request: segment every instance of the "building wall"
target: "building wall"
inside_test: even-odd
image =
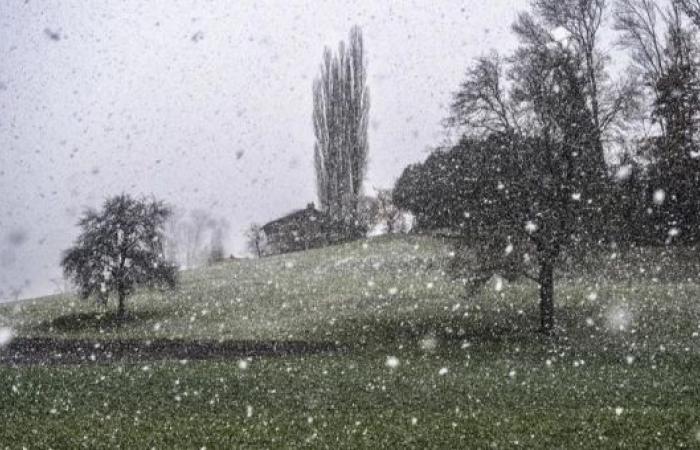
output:
[[[327,244],[328,240],[324,228],[323,222],[318,215],[302,215],[304,216],[282,220],[267,226],[265,231],[267,237],[268,243],[272,248],[272,253],[283,253],[321,247]],[[317,218],[312,221],[312,217]]]

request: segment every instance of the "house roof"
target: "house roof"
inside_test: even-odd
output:
[[[315,208],[313,202],[306,207],[302,209],[296,210],[284,216],[267,223],[268,224],[263,225],[263,231],[268,232],[270,229],[285,223],[306,219],[310,219],[312,217],[320,218],[325,214]]]

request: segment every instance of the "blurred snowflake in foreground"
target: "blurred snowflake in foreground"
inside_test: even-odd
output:
[[[393,369],[398,367],[400,363],[398,358],[394,356],[388,356],[386,360],[385,365],[390,368]]]
[[[14,337],[14,333],[11,329],[6,327],[2,327],[1,329],[0,327],[0,348],[10,343],[10,342]]]
[[[606,316],[606,322],[609,330],[614,331],[626,331],[630,326],[632,322],[632,314],[629,309],[622,305],[618,305],[609,310]]]

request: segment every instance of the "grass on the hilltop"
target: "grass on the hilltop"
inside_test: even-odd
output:
[[[699,285],[685,277],[623,276],[612,270],[591,270],[584,275],[563,277],[556,289],[558,338],[549,340],[534,332],[537,326],[536,286],[525,282],[505,286],[499,291],[493,284],[469,297],[460,284],[443,273],[450,248],[426,237],[376,240],[254,261],[234,261],[184,274],[182,287],[177,294],[140,293],[129,300],[134,319],[116,330],[94,314],[105,314],[98,307],[67,297],[0,308],[0,316],[21,335],[108,339],[169,337],[236,340],[249,339],[330,341],[349,346],[350,352],[332,356],[301,355],[226,362],[165,361],[152,363],[50,367],[0,368],[0,406],[4,427],[0,427],[0,444],[15,447],[149,447],[166,448],[411,447],[419,448],[512,447],[696,447],[700,445],[700,353]],[[651,272],[659,261],[646,261]]]
[[[410,298],[430,309],[439,309],[442,304],[451,304],[462,293],[438,268],[450,249],[431,239],[413,237],[402,240],[380,239],[255,260],[236,260],[182,273],[180,289],[176,292],[142,292],[127,299],[127,309],[135,320],[130,320],[117,331],[112,324],[116,321],[99,319],[113,316],[114,305],[100,306],[91,301],[64,296],[18,303],[8,307],[0,307],[0,317],[24,336],[80,337],[109,338],[113,336],[141,338],[174,337],[220,339],[287,339],[296,335],[313,336],[308,330],[323,328],[320,337],[326,332],[328,323],[363,314],[381,314],[382,308],[396,305],[408,310],[414,305],[406,303]],[[432,281],[434,289],[427,287]]]

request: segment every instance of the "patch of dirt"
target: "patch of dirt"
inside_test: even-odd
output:
[[[283,356],[344,353],[348,349],[328,342],[284,341],[195,341],[172,339],[134,340],[113,340],[107,341],[72,339],[32,338],[16,338],[0,350],[0,365],[20,366],[35,365],[68,365],[125,362],[135,362],[159,360],[236,360],[242,358],[256,356]]]

